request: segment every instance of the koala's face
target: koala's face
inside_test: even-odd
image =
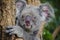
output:
[[[25,8],[22,12],[20,16],[20,23],[25,29],[34,30],[39,26],[37,26],[38,22],[38,21],[40,17],[38,17],[39,15],[38,16],[39,12],[38,13],[37,9],[33,8],[34,9],[30,8]]]
[[[44,21],[49,22],[53,19],[52,18],[56,17],[54,15],[54,11],[52,7],[50,6],[52,5],[46,5],[44,4],[40,6],[40,13],[42,16],[42,20],[46,20]]]
[[[21,25],[23,29],[34,30],[32,31],[39,29],[40,23],[42,21],[50,22],[49,21],[56,16],[54,16],[54,11],[52,7],[48,4],[43,4],[36,8],[35,6],[31,6],[30,4],[30,7],[26,5],[24,4],[26,3],[20,2],[22,3],[19,2],[17,3],[16,4],[17,9],[16,7],[17,11],[16,15],[17,13],[18,15],[17,16],[19,21],[17,22],[19,22],[18,26],[20,24]]]

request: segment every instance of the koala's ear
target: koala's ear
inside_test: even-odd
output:
[[[22,10],[24,9],[26,5],[26,1],[24,0],[16,0],[16,14],[17,16],[21,14]]]
[[[44,3],[40,5],[39,8],[39,14],[43,22],[44,21],[51,21],[52,18],[55,18],[54,11],[54,10],[50,4],[48,3]]]
[[[17,0],[16,3],[16,8],[20,10],[22,10],[26,5],[26,1],[24,0]]]

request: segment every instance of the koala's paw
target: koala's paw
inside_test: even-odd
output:
[[[23,29],[19,26],[8,26],[6,29],[6,33],[8,33],[10,35],[17,35],[17,37],[23,37]]]

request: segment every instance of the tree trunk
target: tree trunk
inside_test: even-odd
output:
[[[54,40],[55,40],[56,37],[60,31],[60,25],[58,28],[57,26],[52,35]]]
[[[5,29],[7,26],[15,25],[15,0],[0,0],[0,26],[2,31],[1,32],[2,35],[0,39],[3,40],[12,40],[12,37],[7,35],[6,36]]]
[[[41,4],[40,1],[41,0],[26,0],[28,2],[26,3],[30,5],[39,6]]]

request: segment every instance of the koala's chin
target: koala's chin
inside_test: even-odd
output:
[[[31,32],[31,28],[33,27],[30,26],[25,26],[25,31],[27,32]]]
[[[31,30],[26,28],[25,29],[26,32],[31,32]]]

